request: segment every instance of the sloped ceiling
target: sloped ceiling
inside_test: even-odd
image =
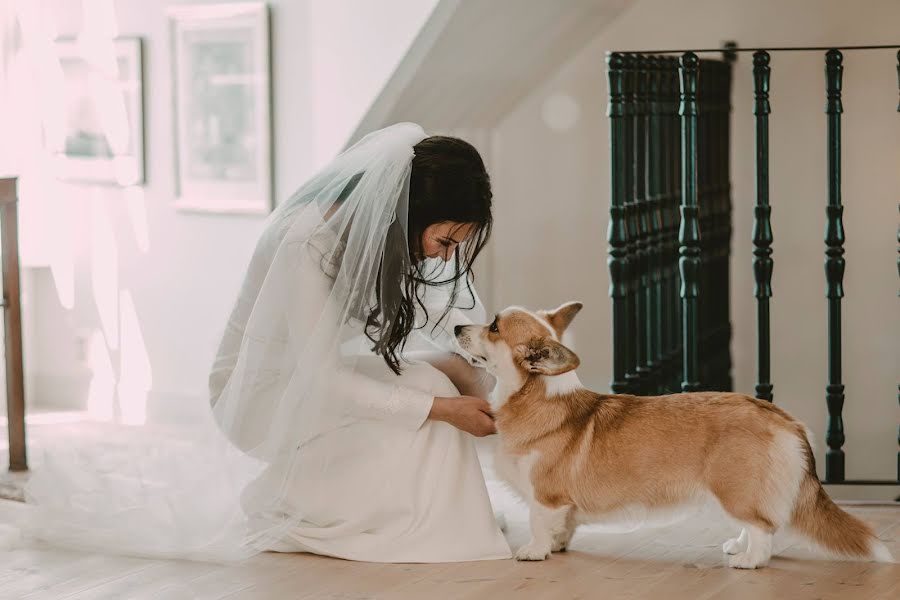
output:
[[[368,132],[398,121],[415,121],[427,129],[488,128],[510,110],[524,95],[617,18],[635,0],[441,0],[396,70],[363,118],[348,143],[352,143]]]

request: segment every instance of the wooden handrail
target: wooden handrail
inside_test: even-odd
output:
[[[5,355],[9,450],[9,469],[14,472],[27,470],[25,431],[24,374],[23,365],[19,259],[16,178],[0,178],[0,244],[2,244],[2,305],[5,323]]]
[[[17,203],[16,182],[16,178],[0,178],[0,205],[13,204]]]

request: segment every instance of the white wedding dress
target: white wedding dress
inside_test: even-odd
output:
[[[450,349],[452,325],[468,319],[483,320],[483,310],[467,278],[455,293],[438,265],[412,264],[408,241],[409,185],[414,146],[427,136],[419,126],[407,122],[370,134],[329,163],[273,212],[259,241],[225,330],[209,379],[211,406],[183,406],[197,417],[173,424],[148,422],[142,426],[111,424],[108,438],[129,440],[111,454],[102,443],[62,444],[48,452],[26,486],[27,514],[20,526],[25,537],[60,546],[115,554],[205,560],[240,560],[264,550],[307,551],[349,559],[388,562],[436,562],[507,558],[510,550],[495,521],[472,437],[446,424],[427,420],[433,397],[458,395],[448,378],[428,364],[410,364],[397,377],[373,350],[373,342],[414,319],[399,298],[410,271],[427,284],[422,299],[432,322],[410,334],[407,351],[428,345]],[[440,315],[453,306],[441,327]]]
[[[303,515],[303,520],[271,542],[268,549],[285,552],[304,551],[354,560],[381,562],[446,562],[510,558],[510,548],[496,523],[472,437],[448,424],[426,420],[434,396],[455,396],[459,394],[447,376],[427,363],[406,364],[400,377],[394,374],[380,357],[366,351],[369,342],[360,335],[343,346],[337,362],[354,364],[354,368],[338,368],[332,375],[331,394],[340,395],[338,402],[352,407],[353,415],[346,425],[320,436],[283,458],[300,463],[288,481],[283,501],[290,513]],[[289,234],[296,239],[292,251],[297,276],[283,302],[295,302],[292,312],[292,335],[305,336],[304,327],[319,320],[333,284],[318,262],[319,248],[333,247],[336,235],[325,224],[315,205],[308,205]],[[260,283],[271,267],[273,245],[261,244],[254,256],[219,351],[210,382],[214,400],[230,376],[245,329],[247,309],[255,305]],[[451,351],[449,331],[454,325],[470,321],[462,309],[454,308],[438,329],[407,344],[407,348],[423,348],[426,341]],[[259,393],[280,396],[279,373],[272,370],[268,384],[261,384]],[[440,313],[445,297],[430,290],[427,296],[430,311]],[[263,475],[245,493],[270,489],[273,484]],[[249,420],[233,433],[250,437],[256,425]],[[327,456],[328,468],[320,473],[314,466]],[[280,475],[286,468],[277,463],[268,470]]]

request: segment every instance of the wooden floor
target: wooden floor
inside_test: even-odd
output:
[[[730,600],[801,599],[900,599],[900,565],[828,561],[788,539],[776,537],[776,555],[766,570],[742,571],[727,568],[719,546],[734,530],[721,517],[702,514],[676,525],[661,529],[642,529],[632,533],[608,533],[592,527],[579,530],[570,552],[556,555],[542,563],[520,563],[510,560],[473,563],[419,565],[390,565],[357,563],[308,555],[263,554],[236,566],[98,556],[51,549],[26,548],[6,539],[0,552],[0,598],[7,600],[54,600],[145,599],[149,600],[246,599],[390,599],[394,600],[491,599],[662,598],[666,600],[725,598]],[[847,509],[872,523],[896,557],[900,555],[900,507],[852,506]],[[509,522],[507,534],[513,548],[524,542],[527,532],[524,509],[507,507],[504,512]],[[21,505],[0,500],[0,523],[12,521]]]
[[[102,556],[46,548],[39,549],[22,546],[10,524],[22,515],[22,504],[0,500],[0,600],[179,600],[220,599],[439,600],[443,599],[544,600],[576,598],[694,600],[721,598],[731,600],[762,600],[773,599],[900,600],[900,565],[827,561],[794,538],[775,536],[775,556],[766,570],[741,571],[728,568],[720,544],[738,532],[717,507],[698,513],[683,522],[663,528],[643,528],[628,534],[601,526],[580,527],[570,551],[540,563],[520,563],[510,560],[469,563],[420,565],[392,565],[357,563],[308,555],[263,554],[241,564],[223,565]],[[528,541],[527,512],[494,477],[489,445],[479,447],[493,503],[508,523],[507,536],[513,549]],[[844,506],[872,524],[895,556],[900,558],[900,506]],[[31,445],[39,449],[43,437],[58,438],[67,426],[50,419],[46,424],[30,423]],[[0,436],[0,461],[5,452]]]

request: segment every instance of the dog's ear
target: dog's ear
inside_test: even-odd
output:
[[[560,339],[574,318],[584,306],[581,302],[574,301],[563,304],[555,309],[550,311],[546,310],[538,311],[540,315],[546,318],[555,331],[558,338]]]
[[[523,364],[528,372],[545,375],[559,375],[576,369],[580,363],[580,359],[573,351],[551,338],[534,338],[529,344],[520,346]]]

